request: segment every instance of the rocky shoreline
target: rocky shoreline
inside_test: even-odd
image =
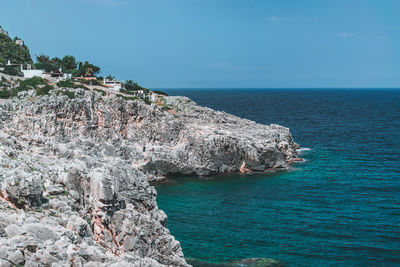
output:
[[[29,266],[174,266],[188,266],[179,243],[166,228],[167,216],[157,206],[155,189],[149,183],[175,175],[187,175],[206,176],[238,172],[263,172],[272,169],[285,169],[290,162],[298,159],[296,149],[300,147],[293,141],[288,128],[277,125],[263,125],[222,112],[199,106],[186,97],[165,97],[166,105],[172,109],[167,110],[155,104],[150,105],[140,100],[130,100],[89,90],[75,89],[73,98],[57,93],[58,89],[45,96],[36,96],[34,91],[21,92],[18,98],[0,102],[0,266],[24,265]]]

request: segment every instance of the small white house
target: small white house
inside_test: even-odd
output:
[[[116,91],[120,91],[122,89],[122,85],[121,83],[116,81],[116,80],[103,79],[103,84],[104,86]]]
[[[35,70],[29,69],[31,70],[21,70],[24,76],[24,78],[25,78],[42,77],[44,72],[43,70]]]
[[[22,47],[23,45],[24,47],[24,41],[19,39],[16,39],[15,42],[16,44]]]
[[[8,59],[7,66],[19,66],[21,71],[23,74],[24,78],[42,77],[44,72],[44,70],[38,70],[32,69],[32,65],[30,64],[14,64],[9,60]]]

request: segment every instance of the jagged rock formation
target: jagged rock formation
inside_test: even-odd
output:
[[[35,97],[33,91],[21,93],[19,97],[0,104],[0,181],[1,185],[0,226],[0,265],[53,266],[156,266],[160,265],[187,266],[180,245],[169,232],[166,226],[167,216],[157,207],[155,190],[148,182],[169,175],[211,175],[229,172],[265,171],[271,168],[285,168],[290,161],[296,158],[296,147],[287,128],[276,125],[267,126],[199,106],[185,97],[166,97],[167,104],[174,109],[167,111],[155,104],[149,105],[140,100],[128,101],[120,97],[103,96],[99,93],[77,89],[73,99],[53,91],[49,96]]]

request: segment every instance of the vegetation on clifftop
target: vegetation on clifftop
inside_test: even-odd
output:
[[[19,38],[12,39],[8,36],[4,34],[0,34],[0,66],[4,66],[7,62],[8,59],[12,62],[10,63],[27,64],[33,64],[33,63],[28,47],[25,45],[21,46],[15,43],[15,41]]]
[[[150,104],[156,100],[150,100],[151,90],[141,86],[138,83],[128,79],[126,83],[122,82],[116,82],[114,76],[110,75],[104,78],[96,76],[101,72],[99,67],[87,61],[77,61],[75,57],[71,55],[67,55],[61,58],[57,57],[53,57],[43,54],[36,56],[36,63],[33,63],[28,47],[22,42],[16,41],[20,38],[11,39],[7,34],[0,33],[0,67],[2,72],[11,76],[18,76],[23,77],[24,75],[21,70],[21,65],[29,64],[34,65],[34,69],[43,70],[53,77],[68,74],[69,80],[55,81],[50,78],[47,80],[37,77],[23,81],[16,79],[13,81],[5,81],[0,84],[0,98],[11,98],[18,95],[19,92],[34,89],[38,95],[46,95],[54,86],[62,88],[82,88],[86,90],[90,90],[86,85],[105,87],[111,87],[106,84],[117,84],[117,88],[121,93],[131,95],[123,97],[128,100],[142,99],[145,103]],[[92,89],[101,93],[105,96],[106,92],[98,88]],[[152,91],[159,95],[168,95],[161,91]],[[8,60],[15,65],[7,65]],[[49,78],[48,74],[41,77]],[[74,80],[70,77],[75,77]]]
[[[9,98],[14,97],[18,95],[18,93],[25,91],[34,90],[36,91],[36,95],[40,96],[49,94],[50,89],[51,90],[55,88],[54,87],[50,85],[47,84],[42,78],[38,77],[34,77],[34,78],[27,79],[22,81],[20,81],[18,86],[9,90],[0,90],[0,98],[6,99]]]

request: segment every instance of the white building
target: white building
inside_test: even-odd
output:
[[[15,43],[20,46],[22,47],[24,45],[24,41],[19,39],[15,40]]]
[[[103,79],[103,84],[104,86],[116,91],[120,91],[122,89],[122,85],[121,83],[116,81],[116,80]]]
[[[44,72],[43,70],[33,70],[31,69],[27,70],[21,69],[22,74],[23,72],[24,78],[25,78],[42,77]]]
[[[20,69],[24,76],[24,78],[42,77],[44,72],[44,70],[38,70],[32,69],[32,65],[30,64],[12,64],[10,60],[8,60],[7,65],[8,66],[20,66]]]

